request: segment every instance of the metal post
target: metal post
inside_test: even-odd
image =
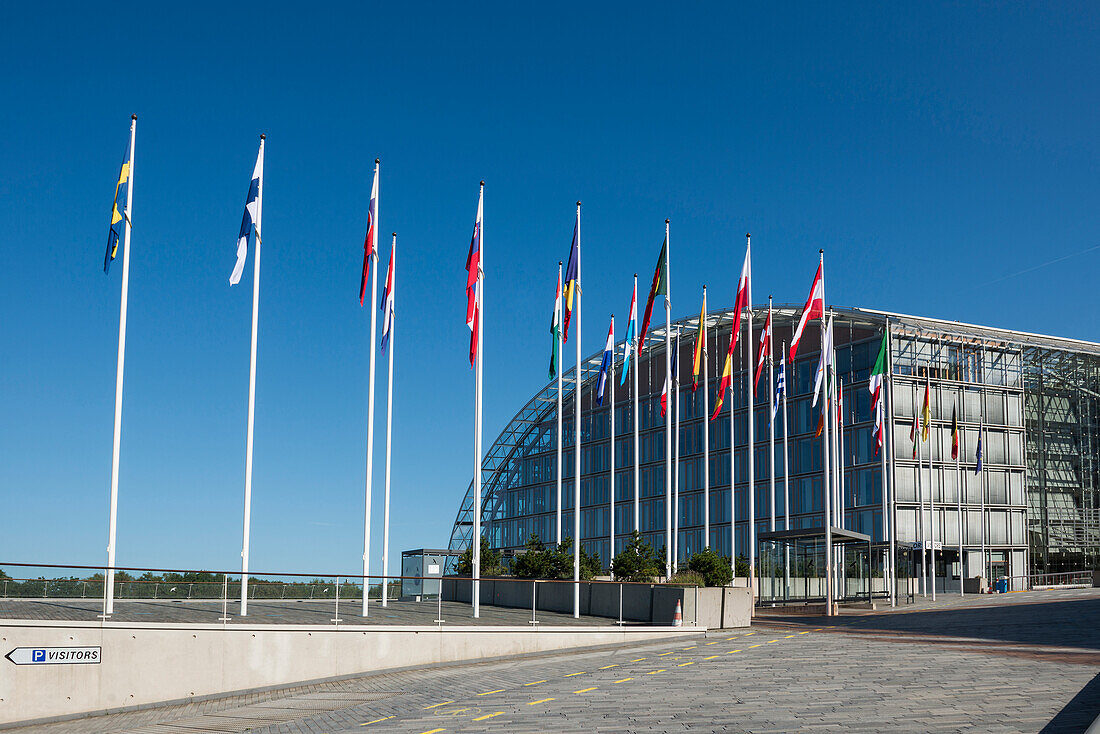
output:
[[[439,591],[437,594],[437,618],[434,622],[438,625],[440,625],[446,621],[442,619],[441,607],[442,603],[442,595],[443,581],[444,580],[440,579],[440,584]]]
[[[228,585],[228,578],[227,574],[223,573],[223,616],[219,619],[224,623],[230,621],[227,611]]]
[[[336,624],[342,621],[339,617],[340,582],[341,582],[340,577],[337,577],[335,587],[335,612],[334,617],[331,621]]]
[[[624,588],[622,583],[620,583],[619,615],[618,623],[619,627],[623,625],[623,594]]]
[[[537,580],[532,580],[532,618],[529,624],[535,625],[539,624],[536,618],[537,598]]]

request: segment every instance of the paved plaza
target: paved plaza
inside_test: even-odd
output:
[[[660,642],[379,674],[298,688],[20,729],[25,733],[123,732],[127,734],[180,734],[184,732],[253,732],[259,734],[382,732],[457,734],[467,732],[738,732],[839,731],[876,732],[1083,732],[1100,711],[1100,589],[1038,592],[953,600],[835,618],[763,617],[750,629],[711,633],[692,641]]]

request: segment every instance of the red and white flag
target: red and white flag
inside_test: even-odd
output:
[[[364,257],[361,278],[360,295],[359,293],[361,307],[364,303],[365,295],[371,260],[377,256],[377,238],[376,229],[379,177],[378,163],[376,162],[368,212],[367,231],[364,243]]]
[[[819,261],[819,266],[816,272],[811,290],[799,322],[793,337],[790,352],[790,360],[794,361],[800,339],[806,326],[813,318],[824,318],[824,291],[822,265]]]
[[[747,247],[735,302],[735,313],[732,330],[732,339],[729,349],[729,354],[733,354],[739,334],[742,314],[746,308],[751,308],[751,252]]]
[[[479,196],[476,218],[466,264],[467,275],[466,292],[467,300],[466,323],[471,332],[471,336],[469,356],[471,367],[476,363],[479,323],[479,315],[481,303],[481,293],[483,273],[481,265],[481,251],[483,204],[483,191]]]
[[[756,367],[753,386],[754,395],[756,394],[761,376],[765,360],[771,349],[772,317],[770,309],[765,324],[760,336]]]

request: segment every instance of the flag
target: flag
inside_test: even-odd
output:
[[[649,327],[655,295],[664,295],[667,299],[668,292],[667,269],[667,248],[668,242],[666,234],[655,270],[641,328],[638,337],[638,354],[640,354]]]
[[[750,252],[747,248],[742,271],[739,279],[737,295],[735,299],[734,318],[731,329],[732,333],[732,340],[728,351],[732,354],[739,335],[742,314],[745,308],[751,308],[751,267]]]
[[[886,377],[887,361],[887,346],[888,338],[885,329],[876,361],[871,371],[868,387],[871,394],[871,408],[875,421],[872,431],[875,447],[876,457],[883,444],[883,427],[885,411],[884,401],[882,401],[882,388]]]
[[[671,365],[670,372],[666,376],[665,381],[660,398],[661,414],[662,418],[666,415],[668,402],[668,396],[671,390],[671,384],[674,377],[678,372],[678,357],[679,349],[678,340],[672,345]]]
[[[613,318],[608,333],[598,378],[597,389],[597,405],[602,406],[608,374],[613,364],[614,340],[614,323]]]
[[[758,352],[753,387],[753,393],[756,394],[758,389],[758,384],[762,374],[762,370],[766,358],[771,350],[772,315],[770,309],[765,324],[760,336]]]
[[[922,430],[921,436],[923,441],[928,442],[929,438],[930,418],[930,387],[926,377],[926,386],[921,414]]]
[[[380,307],[383,312],[381,350],[384,352],[388,344],[394,320],[394,261],[396,244],[394,239],[394,243],[391,248],[388,270]]]
[[[953,403],[952,416],[952,425],[951,429],[952,435],[951,459],[958,459],[959,445],[959,431],[956,412],[956,407]]]
[[[980,422],[976,452],[976,460],[975,475],[980,474],[982,467],[982,437],[984,430],[984,415]]]
[[[830,378],[833,365],[833,323],[831,318],[826,330],[819,357],[815,378],[814,399],[812,404],[816,407],[823,382]],[[827,402],[828,396],[825,397]]]
[[[693,393],[697,388],[703,355],[706,350],[706,307],[705,290],[704,292],[704,299],[699,318],[696,338],[694,347],[693,358],[693,372],[692,387]]]
[[[116,186],[107,246],[104,259],[104,274],[108,273],[111,262],[116,258],[120,233],[117,225],[124,220],[129,221],[129,212],[120,213],[119,205],[121,197],[124,209],[129,184],[130,172],[130,145],[127,143]]]
[[[626,334],[624,345],[624,362],[620,381],[620,385],[625,384],[629,367],[631,354],[637,334],[637,282],[635,278],[634,290],[633,288]]]
[[[785,390],[785,384],[786,380],[785,373],[786,355],[781,353],[781,362],[774,393],[771,420],[774,421],[779,408],[781,398]]]
[[[720,384],[716,395],[715,406],[710,420],[713,421],[719,414],[723,405],[724,398],[726,390],[730,387],[732,376],[732,371],[733,351],[736,340],[735,336],[731,335],[731,337],[725,360]]]
[[[790,352],[790,359],[794,361],[801,336],[807,323],[814,318],[824,318],[824,291],[822,266],[820,262],[810,292],[792,341]]]
[[[914,420],[911,428],[910,439],[912,443],[912,459],[917,457],[918,442],[920,433],[920,416],[914,407]]]
[[[247,248],[250,235],[254,228],[255,222],[259,213],[259,195],[262,187],[263,167],[263,142],[261,141],[257,159],[251,181],[247,198],[237,245],[237,259],[230,277],[230,284],[235,285],[239,283],[244,267],[247,255]],[[260,236],[259,231],[256,236]]]
[[[376,165],[368,210],[367,230],[364,242],[364,255],[361,278],[360,295],[360,304],[363,305],[371,260],[377,256],[375,231],[377,212],[378,186],[378,169],[376,161]]]
[[[559,340],[561,333],[561,320],[562,298],[561,278],[560,263],[555,302],[550,329],[552,337],[552,350],[549,367],[548,377],[553,379],[557,374],[558,366],[560,363]]]
[[[481,247],[483,212],[483,193],[480,193],[476,217],[466,265],[467,275],[466,294],[467,298],[466,323],[471,332],[471,336],[469,356],[471,367],[474,366],[477,355],[477,349],[479,326],[479,317],[483,272],[481,266]]]
[[[578,209],[568,261],[565,278],[564,303],[564,316],[563,339],[567,343],[575,291],[579,291],[580,287],[577,277],[579,250],[579,209]]]

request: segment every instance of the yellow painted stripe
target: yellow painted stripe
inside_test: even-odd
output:
[[[682,648],[682,650],[690,650],[695,649],[698,647],[696,646],[690,646],[688,647]]]
[[[646,659],[644,656],[643,658],[639,658],[631,660],[628,662],[635,663],[633,662],[638,662],[646,660]]]
[[[360,724],[360,726],[364,726],[380,722],[394,718],[394,715],[381,718],[371,721]]]
[[[749,646],[751,648],[749,649],[754,648],[762,646],[760,645],[762,644],[758,644]]]
[[[438,734],[438,732],[442,732],[446,730],[442,728],[437,728],[421,733],[424,734]]]
[[[499,689],[491,691],[476,694],[476,695],[481,696],[489,695],[504,692],[505,689]]]
[[[493,718],[497,716],[501,715],[505,712],[497,712],[479,717],[474,718],[473,721],[480,721]]]
[[[579,672],[565,675],[564,677],[572,677],[580,675],[585,674],[585,671],[584,671]]]
[[[635,679],[632,677],[628,678],[621,679],[613,682],[617,684],[630,681]]]
[[[534,705],[548,702],[556,700],[555,698],[546,698],[530,702],[526,705]]]
[[[755,634],[755,632],[748,632],[750,633],[745,633],[745,635],[743,636],[747,636]]]
[[[425,710],[431,709],[449,704],[453,703],[455,702],[452,700],[447,701],[428,706],[425,707]]]
[[[598,669],[603,670],[610,669],[615,667],[619,667],[618,664],[611,664],[613,665],[603,666]]]
[[[694,664],[693,660],[692,662],[686,662],[678,665],[678,667],[683,667],[688,666]]]
[[[704,660],[708,660],[715,659],[721,656],[717,655],[713,655],[711,656],[705,657]]]
[[[719,641],[716,640],[711,642],[705,643],[707,645],[711,645],[718,644]]]
[[[674,654],[674,651],[671,651],[667,652],[658,654],[658,656],[665,656]]]
[[[769,640],[767,644],[770,644],[775,643],[781,641],[778,639]]]
[[[531,686],[547,682],[546,679],[542,680],[531,682],[524,684],[524,686]]]
[[[595,690],[599,687],[591,687],[574,691],[575,694],[585,693],[591,691]]]
[[[659,669],[657,670],[651,671],[646,674],[648,675],[652,675],[657,674],[662,672],[666,672],[665,669]]]
[[[788,635],[783,638],[785,639],[789,639],[795,637],[795,635]]]
[[[727,652],[726,654],[732,654],[742,652],[742,650],[738,649],[734,650],[732,650]]]
[[[797,634],[807,634],[810,632],[808,631],[802,631]]]

